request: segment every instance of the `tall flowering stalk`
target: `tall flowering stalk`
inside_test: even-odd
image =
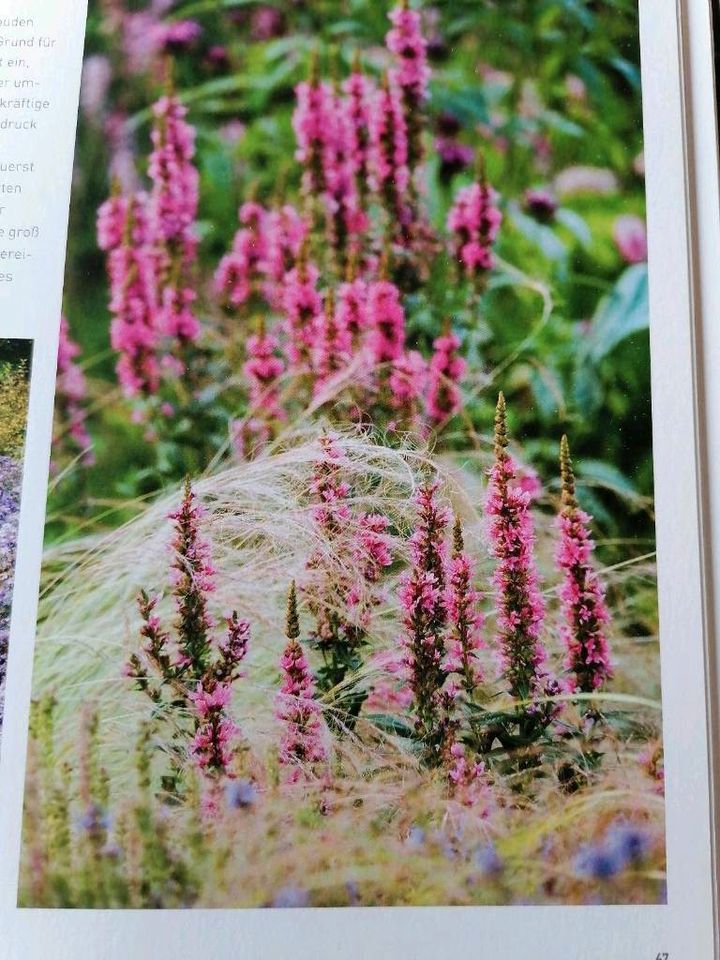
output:
[[[266,257],[265,232],[267,215],[265,209],[259,204],[253,201],[246,201],[240,208],[238,216],[241,227],[235,234],[231,250],[221,259],[215,274],[215,286],[217,291],[225,301],[236,309],[248,301],[260,276],[260,269]]]
[[[225,619],[225,634],[218,640],[213,634],[216,623],[209,610],[209,598],[215,588],[215,575],[210,544],[201,534],[200,526],[204,513],[187,481],[180,505],[168,515],[174,526],[170,579],[176,613],[173,636],[163,628],[157,609],[160,598],[143,591],[138,599],[143,643],[140,649],[131,655],[126,672],[156,705],[156,716],[169,718],[178,715],[177,706],[184,707],[190,726],[175,732],[171,771],[164,781],[169,791],[180,792],[182,764],[189,756],[205,776],[216,781],[218,777],[232,775],[231,764],[238,730],[228,711],[233,684],[243,675],[241,665],[247,654],[250,637],[250,624],[234,612]]]
[[[383,363],[399,359],[403,355],[405,344],[405,315],[400,292],[396,285],[382,275],[381,278],[370,283],[368,291],[367,313],[370,329],[368,344],[375,363]]]
[[[429,366],[429,378],[427,398],[427,413],[435,426],[441,426],[462,408],[462,396],[459,385],[467,369],[467,363],[458,353],[461,342],[456,334],[449,332],[435,339],[433,346],[433,353]]]
[[[405,119],[400,92],[395,84],[386,76],[372,100],[369,118],[369,161],[371,177],[370,182],[372,188],[382,201],[387,215],[389,236],[404,244],[408,241],[412,218],[407,195],[409,183],[407,124]]]
[[[562,487],[561,508],[557,521],[560,537],[556,560],[565,577],[559,591],[564,621],[562,636],[567,649],[566,667],[571,671],[570,689],[584,693],[591,693],[599,689],[612,675],[610,651],[605,629],[610,619],[604,596],[603,587],[592,565],[593,541],[589,532],[590,517],[579,508],[575,494],[575,482],[567,437],[563,436],[561,441],[560,460]]]
[[[479,607],[480,596],[473,584],[475,573],[473,561],[465,550],[461,521],[456,517],[453,529],[453,549],[451,558],[447,566],[447,583],[445,598],[449,626],[445,670],[459,675],[461,685],[467,697],[471,699],[482,676],[478,653],[483,647],[482,630],[484,619]]]
[[[58,449],[61,443],[69,440],[79,455],[81,463],[86,466],[92,465],[94,461],[92,442],[87,429],[85,403],[87,388],[84,373],[76,361],[80,353],[80,346],[71,338],[67,319],[62,315],[60,325],[55,404],[55,424],[53,442],[54,449]]]
[[[354,159],[353,170],[360,209],[364,209],[366,205],[368,180],[370,175],[369,136],[371,102],[376,93],[374,81],[363,73],[357,55],[350,75],[343,83],[342,88],[345,95],[344,110],[349,123],[350,152]]]
[[[502,220],[502,215],[497,205],[497,195],[487,182],[483,165],[477,182],[459,189],[448,215],[447,229],[453,236],[454,251],[461,273],[478,283],[482,284],[487,274],[494,266],[493,246],[498,234]]]
[[[496,594],[496,614],[503,669],[511,694],[521,700],[526,699],[536,690],[545,653],[540,638],[544,615],[544,607],[533,554],[535,540],[529,495],[518,487],[516,465],[507,450],[508,442],[505,398],[500,392],[495,415],[495,461],[490,473],[486,510],[489,521],[489,537],[497,564],[493,578]]]
[[[448,523],[448,512],[437,503],[438,483],[429,483],[418,489],[415,499],[417,514],[415,530],[410,540],[412,567],[410,572],[402,577],[399,589],[399,598],[403,614],[405,661],[409,674],[409,684],[412,691],[416,735],[424,744],[428,759],[438,759],[445,735],[445,721],[442,691],[447,675],[445,668],[447,613],[445,599],[446,577],[446,553],[445,536]]]
[[[296,263],[309,231],[307,220],[290,204],[284,204],[278,209],[267,211],[263,221],[264,237],[263,251],[265,255],[260,266],[265,278],[263,290],[266,299],[270,306],[277,309],[282,307],[282,282],[285,276]]]
[[[280,690],[276,697],[276,715],[283,725],[278,757],[280,763],[286,770],[285,782],[293,783],[310,774],[314,765],[327,762],[328,757],[324,735],[325,731],[320,707],[315,697],[315,685],[307,659],[299,641],[300,631],[296,587],[293,580],[288,593],[286,619],[286,633],[287,643],[280,661],[282,680]]]
[[[111,345],[119,354],[116,368],[119,381],[127,397],[148,397],[157,393],[160,385],[161,373],[158,357],[160,334],[156,293],[156,260],[148,244],[150,230],[146,197],[142,195],[131,195],[125,198],[113,197],[102,205],[98,213],[98,243],[107,255],[107,265],[110,287],[110,310],[112,317],[110,332]]]
[[[428,84],[431,72],[427,62],[427,43],[422,34],[420,13],[409,8],[408,0],[403,1],[388,14],[392,26],[385,37],[388,50],[394,55],[395,63],[390,73],[391,80],[401,92],[405,119],[408,132],[408,156],[410,169],[414,170],[422,159],[422,123],[423,107],[428,95]]]
[[[198,338],[200,329],[193,307],[196,295],[188,280],[194,266],[197,250],[195,230],[199,197],[199,174],[193,162],[195,151],[195,130],[185,119],[188,110],[173,93],[160,98],[153,108],[154,123],[151,135],[153,147],[149,160],[148,171],[152,184],[150,199],[154,240],[158,261],[158,296],[162,332],[180,348]]]
[[[331,85],[319,79],[318,60],[316,53],[312,60],[309,79],[298,84],[295,89],[296,104],[292,119],[297,145],[296,158],[303,167],[303,192],[310,201],[319,200],[324,207],[324,215],[328,215],[328,196],[335,170],[336,158],[334,153],[337,135],[337,119],[335,98]]]
[[[285,370],[285,364],[279,353],[279,339],[275,334],[266,332],[261,319],[256,333],[248,337],[246,344],[247,358],[242,368],[248,387],[248,414],[244,420],[235,422],[232,426],[234,441],[240,457],[254,457],[272,437],[277,425],[287,419],[287,413],[281,402],[280,380]]]
[[[310,638],[323,657],[323,665],[316,676],[322,690],[333,690],[362,665],[361,650],[372,610],[378,601],[377,587],[384,569],[392,563],[386,518],[379,515],[353,512],[350,505],[350,484],[343,478],[348,461],[336,438],[325,434],[319,439],[320,454],[314,466],[310,487],[314,502],[312,513],[321,545],[308,558],[303,590],[316,623]],[[351,689],[343,697],[343,704],[351,724],[365,699],[359,690]]]
[[[353,348],[358,347],[367,334],[370,324],[368,305],[368,285],[364,279],[354,277],[347,280],[340,285],[337,292],[337,310],[338,322],[349,334]]]
[[[307,370],[310,365],[312,352],[316,344],[317,331],[322,319],[322,301],[317,288],[319,273],[317,267],[308,260],[309,238],[305,237],[299,252],[296,264],[284,277],[283,307],[288,344],[288,354],[291,368],[301,371]]]
[[[345,324],[346,314],[336,309],[334,295],[331,289],[326,292],[324,311],[318,321],[316,340],[313,351],[314,394],[321,394],[327,381],[347,366],[351,358],[352,346],[352,335]]]

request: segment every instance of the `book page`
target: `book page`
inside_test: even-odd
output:
[[[633,2],[519,4],[142,2],[65,0],[55,12],[40,1],[0,17],[0,504],[8,503],[0,600],[0,647],[8,650],[1,786],[8,955],[73,957],[152,955],[154,937],[180,957],[208,948],[224,956],[286,956],[289,936],[297,956],[442,955],[448,943],[486,944],[494,957],[711,957],[713,925],[705,658],[706,620],[700,514],[691,273],[680,47],[672,1],[658,18]]]

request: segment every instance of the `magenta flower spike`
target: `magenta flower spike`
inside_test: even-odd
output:
[[[447,585],[445,595],[449,629],[445,670],[459,675],[461,685],[470,699],[482,677],[478,653],[484,646],[481,633],[484,619],[479,607],[480,596],[473,584],[475,573],[474,564],[465,549],[460,519],[456,517],[453,532],[453,552],[447,567]]]
[[[200,329],[192,307],[197,294],[187,281],[196,260],[197,242],[195,230],[199,197],[199,174],[193,162],[195,151],[195,130],[185,119],[188,110],[173,93],[160,98],[153,107],[154,123],[151,135],[153,150],[149,159],[148,172],[153,185],[150,200],[151,222],[158,261],[158,296],[161,314],[160,325],[164,334],[182,346],[197,339]]]
[[[322,301],[317,288],[319,272],[315,265],[308,262],[308,248],[309,238],[305,236],[295,265],[285,276],[283,296],[283,309],[285,317],[285,326],[288,339],[288,355],[291,369],[298,371],[306,371],[310,364],[312,352],[316,344],[318,329],[322,321]]]
[[[345,314],[336,309],[334,296],[332,290],[327,290],[325,297],[325,304],[323,312],[318,320],[316,340],[313,350],[312,366],[315,379],[314,390],[315,395],[321,393],[326,382],[350,363],[352,351],[352,335],[344,324]]]
[[[566,667],[572,673],[571,690],[586,693],[597,691],[613,674],[606,628],[610,619],[601,582],[592,565],[593,541],[589,532],[590,516],[579,508],[575,495],[575,483],[567,436],[562,436],[560,458],[562,489],[561,509],[556,522],[561,536],[556,557],[559,568],[563,571],[564,579],[559,591],[564,622],[562,629],[562,636],[567,649]]]
[[[147,204],[144,195],[130,195],[122,201],[115,197],[104,204],[99,217],[99,241],[104,244],[108,254],[107,265],[110,290],[110,310],[112,317],[110,332],[111,347],[119,354],[116,366],[118,379],[125,395],[129,397],[147,397],[157,393],[160,385],[161,373],[158,357],[160,334],[158,327],[158,308],[156,298],[156,262],[147,244],[148,230]],[[123,219],[120,241],[118,236],[121,214]]]
[[[178,637],[179,657],[178,664],[184,673],[198,679],[203,677],[207,668],[211,651],[210,631],[214,625],[214,621],[208,610],[208,594],[215,590],[214,576],[216,571],[212,563],[210,543],[200,535],[200,523],[205,511],[197,501],[189,481],[186,479],[183,497],[179,507],[167,515],[174,522],[175,532],[171,545],[174,555],[171,567],[171,580],[177,615],[176,624]]]
[[[427,412],[434,425],[441,426],[462,408],[462,396],[459,385],[466,371],[467,363],[458,353],[460,341],[456,334],[449,332],[435,339],[433,346],[433,353],[429,366],[429,379],[427,399]]]
[[[285,365],[279,354],[279,339],[273,334],[267,333],[261,323],[258,332],[248,337],[246,344],[247,359],[243,366],[243,371],[247,379],[249,390],[249,403],[252,410],[264,421],[281,421],[286,419],[287,414],[280,402],[280,388],[279,381],[285,370]]]
[[[405,315],[400,292],[396,285],[389,280],[384,278],[372,282],[369,286],[367,308],[370,331],[368,345],[376,363],[383,363],[397,360],[403,355],[405,346]]]
[[[438,505],[436,496],[438,487],[436,482],[420,487],[415,497],[417,512],[416,528],[410,540],[412,568],[400,580],[399,597],[403,618],[404,632],[405,663],[409,673],[409,684],[412,691],[417,734],[431,749],[438,748],[442,722],[442,700],[441,691],[447,675],[443,663],[446,654],[445,639],[447,623],[447,611],[445,601],[446,573],[446,556],[445,535],[448,522],[448,514],[445,508]]]
[[[486,275],[494,266],[493,246],[498,234],[502,220],[502,215],[497,205],[497,193],[488,185],[482,163],[479,180],[473,184],[459,188],[448,215],[447,229],[453,235],[454,251],[461,272],[469,278],[482,281]]]
[[[76,360],[80,353],[80,346],[71,338],[67,319],[62,315],[60,325],[56,389],[56,409],[61,427],[79,454],[82,465],[89,466],[94,463],[92,442],[87,429],[85,403],[87,388],[84,374]]]
[[[530,495],[519,487],[515,462],[507,451],[508,442],[505,397],[500,392],[495,415],[495,462],[491,470],[485,510],[489,519],[489,537],[497,565],[493,576],[498,636],[503,668],[511,694],[518,699],[526,699],[536,690],[545,653],[540,639],[544,616],[544,607],[534,557],[535,536],[530,508]]]
[[[422,36],[420,12],[410,8],[407,0],[403,0],[388,15],[392,25],[386,36],[386,46],[395,58],[390,73],[391,82],[401,91],[405,119],[408,132],[409,164],[413,171],[422,158],[422,107],[428,96],[428,84],[431,72],[427,60],[427,40]]]
[[[390,234],[405,240],[412,217],[412,212],[407,202],[407,193],[410,183],[410,174],[408,164],[408,135],[400,91],[386,76],[381,87],[375,94],[372,100],[369,118],[369,152],[370,186],[383,202],[390,224]]]
[[[265,236],[267,213],[261,205],[252,201],[247,201],[241,206],[239,213],[240,229],[236,232],[231,250],[221,260],[216,271],[214,280],[216,290],[223,300],[235,308],[240,307],[248,301],[260,276],[260,268],[266,257]]]
[[[375,82],[361,71],[359,58],[355,58],[350,76],[343,83],[342,88],[346,98],[344,108],[349,124],[350,150],[357,191],[361,208],[365,207],[367,187],[370,170],[369,135],[371,104],[376,92]]]
[[[287,643],[280,661],[282,680],[280,690],[276,697],[276,716],[284,726],[279,745],[279,762],[286,770],[286,782],[291,783],[310,773],[314,764],[326,762],[328,757],[323,735],[324,729],[320,706],[314,698],[315,685],[307,659],[299,641],[300,631],[295,583],[293,580],[288,593],[286,620],[286,631]]]

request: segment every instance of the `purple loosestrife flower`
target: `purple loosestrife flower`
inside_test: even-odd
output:
[[[314,698],[315,686],[308,662],[299,640],[300,632],[295,582],[293,580],[288,593],[286,624],[287,643],[280,662],[283,679],[280,690],[276,697],[276,716],[284,725],[279,747],[279,763],[286,768],[285,781],[292,784],[311,771],[313,765],[326,762],[328,757],[324,739],[324,725],[319,704]]]
[[[98,243],[107,255],[107,267],[110,289],[110,310],[112,317],[110,332],[111,346],[119,355],[116,367],[119,382],[127,397],[151,396],[159,390],[161,375],[158,354],[160,336],[156,290],[156,259],[148,244],[149,226],[147,198],[141,193],[126,198],[112,197],[98,211]]]
[[[212,563],[210,543],[200,535],[200,522],[204,515],[204,509],[197,501],[190,485],[190,480],[186,480],[183,498],[179,507],[167,515],[175,524],[175,533],[171,546],[175,554],[171,567],[171,580],[177,613],[176,625],[179,645],[179,665],[182,671],[197,679],[203,678],[207,668],[210,654],[210,631],[214,625],[214,621],[208,610],[208,594],[215,590],[214,576],[216,572]]]
[[[467,369],[467,363],[458,353],[461,342],[456,334],[449,332],[435,339],[433,346],[433,354],[429,364],[427,403],[427,412],[435,427],[439,427],[443,425],[462,408],[462,395],[459,385]]]
[[[497,195],[487,182],[483,162],[477,182],[460,188],[457,193],[447,219],[447,229],[453,236],[455,255],[462,274],[482,282],[494,265],[493,246],[498,234],[502,220],[502,215],[497,205]]]
[[[369,152],[370,186],[383,203],[389,223],[389,232],[404,244],[408,240],[412,217],[412,211],[408,201],[408,189],[410,185],[410,174],[408,166],[408,139],[407,124],[404,116],[400,91],[388,78],[384,76],[381,88],[377,90],[372,100],[369,118]]]
[[[495,416],[495,462],[491,470],[485,510],[489,519],[489,537],[497,564],[493,579],[496,592],[496,612],[503,667],[511,694],[518,699],[525,699],[530,695],[539,676],[539,668],[546,658],[540,640],[544,611],[533,554],[535,540],[529,495],[518,488],[515,462],[507,451],[508,443],[504,395],[500,393]]]
[[[561,536],[556,556],[558,565],[565,575],[559,591],[564,621],[562,635],[567,651],[566,667],[573,673],[569,688],[585,693],[590,693],[600,688],[612,673],[606,626],[610,620],[602,586],[591,562],[594,545],[588,530],[590,517],[579,508],[575,495],[575,483],[567,436],[562,437],[560,459],[562,486],[561,510],[556,522]]]
[[[315,396],[321,395],[328,381],[349,365],[352,349],[352,335],[344,324],[344,314],[336,309],[333,291],[331,289],[326,292],[324,309],[318,319],[317,334],[312,357],[313,374],[315,378],[313,390]]]
[[[318,329],[322,321],[322,300],[317,288],[319,272],[316,266],[308,261],[309,235],[306,234],[303,239],[295,266],[285,274],[283,283],[282,306],[288,342],[287,350],[290,368],[292,372],[304,372],[309,368],[312,352],[316,343]]]
[[[195,264],[197,249],[195,229],[199,197],[199,174],[193,162],[195,151],[195,130],[185,119],[187,108],[172,94],[161,98],[153,107],[154,123],[151,135],[153,146],[148,165],[148,172],[153,185],[150,200],[154,236],[159,266],[159,283],[160,323],[163,333],[181,347],[197,339],[201,329],[192,309],[196,294],[187,280]]]
[[[448,514],[445,508],[438,505],[436,497],[438,485],[435,481],[420,488],[415,497],[417,512],[416,528],[410,540],[412,568],[400,581],[399,598],[403,613],[405,660],[409,673],[409,684],[412,690],[417,735],[425,741],[429,752],[438,750],[442,745],[443,716],[442,689],[447,675],[443,666],[447,620],[445,600],[445,577],[446,549],[444,539],[448,521]]]
[[[56,449],[66,438],[79,454],[80,462],[86,466],[91,466],[94,462],[92,443],[86,427],[86,413],[84,404],[87,390],[84,373],[76,361],[81,349],[71,338],[66,318],[62,315],[60,323],[60,334],[58,352],[55,409],[56,420],[53,441],[53,445]]]
[[[465,550],[460,520],[456,517],[453,532],[453,554],[447,566],[447,585],[445,595],[445,602],[449,621],[448,650],[444,668],[449,672],[460,674],[460,684],[468,697],[472,697],[476,687],[482,677],[477,653],[484,646],[481,634],[484,619],[479,608],[479,594],[473,585],[475,572],[473,562]]]
[[[394,55],[394,64],[390,72],[391,81],[400,90],[408,133],[409,161],[410,168],[414,170],[422,159],[422,109],[428,95],[428,84],[431,72],[427,62],[427,43],[421,32],[420,14],[410,8],[407,0],[403,1],[388,14],[392,26],[386,36],[387,49]]]
[[[252,201],[247,201],[240,206],[239,215],[240,229],[236,232],[231,249],[221,260],[215,273],[214,282],[217,293],[234,308],[238,308],[248,301],[260,276],[260,270],[266,256],[265,229],[267,213],[261,205]]]
[[[140,632],[144,642],[141,649],[131,655],[125,672],[154,703],[160,717],[180,705],[189,721],[180,719],[179,725],[186,738],[184,742],[178,740],[176,730],[170,752],[171,776],[165,780],[180,790],[181,769],[188,753],[206,779],[208,787],[202,802],[204,813],[214,815],[218,808],[218,782],[221,777],[232,776],[231,767],[239,730],[228,712],[233,684],[244,675],[240,667],[247,655],[250,638],[250,624],[235,612],[225,617],[225,634],[218,640],[211,635],[215,622],[208,609],[208,598],[215,586],[210,544],[199,533],[203,510],[196,500],[190,484],[187,480],[180,505],[168,515],[175,527],[172,543],[173,555],[170,572],[176,615],[174,636],[163,629],[157,609],[160,596],[150,597],[146,591],[141,592],[138,602],[142,623]]]

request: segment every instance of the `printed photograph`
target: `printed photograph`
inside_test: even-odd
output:
[[[32,356],[32,340],[0,338],[0,735],[2,728],[5,688],[19,520],[24,448],[28,410],[30,368]]]
[[[19,903],[25,907],[190,908],[664,904],[666,900],[663,763],[652,458],[647,248],[637,0],[282,0],[91,0],[80,103],[27,766]],[[24,383],[23,368],[9,362],[3,383]]]

